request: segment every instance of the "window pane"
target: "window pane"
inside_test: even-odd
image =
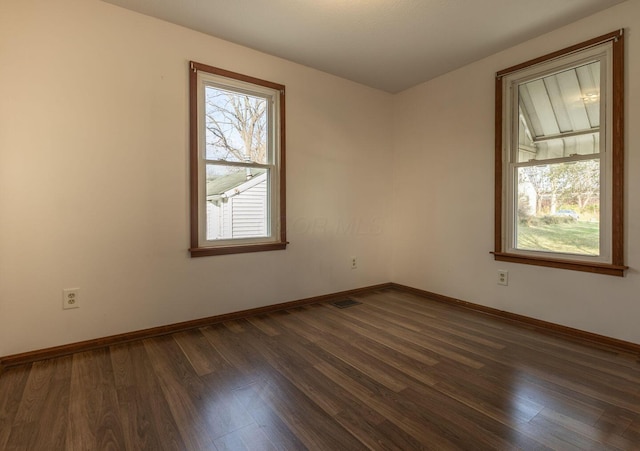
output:
[[[206,197],[206,232],[207,240],[242,238],[265,237],[269,235],[268,216],[268,184],[269,170],[262,168],[244,168],[207,164]]]
[[[524,162],[533,159],[540,160],[566,157],[573,154],[594,154],[599,152],[600,102],[600,62],[593,62],[518,85],[519,110],[518,133],[518,141],[519,149],[517,161]]]
[[[522,250],[542,251],[594,256],[600,254],[600,160],[586,160],[570,163],[523,167],[518,168],[516,231],[516,248]]]
[[[239,162],[267,163],[268,141],[268,101],[264,98],[226,90],[212,86],[205,86],[205,93],[206,159]]]

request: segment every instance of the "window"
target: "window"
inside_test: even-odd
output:
[[[623,276],[625,269],[623,255],[623,117],[624,72],[623,63],[623,31],[620,30],[498,72],[496,80],[496,167],[495,260],[505,261]]]
[[[190,141],[191,257],[284,249],[286,245],[285,228],[285,86],[197,63],[190,62]]]

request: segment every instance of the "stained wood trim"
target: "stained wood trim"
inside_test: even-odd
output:
[[[559,259],[541,258],[525,255],[497,252],[492,252],[496,261],[502,261],[514,263],[521,263],[525,264],[586,272],[613,276],[624,277],[626,271],[629,266],[619,265],[615,265],[604,263],[594,263],[582,261],[565,260]]]
[[[617,339],[545,321],[489,307],[431,292],[395,283],[391,283],[391,288],[421,296],[429,300],[440,302],[479,312],[525,325],[532,326],[537,330],[542,332],[564,337],[594,345],[633,354],[636,358],[640,359],[640,344]]]
[[[279,108],[280,118],[280,144],[279,167],[279,191],[280,229],[280,243],[288,244],[286,237],[286,152],[286,112],[285,89],[283,85],[280,94],[280,104]]]
[[[623,277],[628,267],[624,265],[624,28],[505,69],[496,73],[495,90],[495,140],[494,243],[494,257],[496,261],[502,261],[586,272]],[[612,42],[613,56],[612,79],[613,87],[612,112],[612,187],[611,220],[611,263],[595,263],[585,260],[579,261],[548,257],[543,257],[505,252],[504,246],[503,213],[504,191],[503,180],[503,146],[503,77],[508,74],[579,51],[610,41]]]
[[[497,72],[496,77],[502,77],[511,73],[537,64],[559,58],[574,52],[584,50],[590,47],[593,47],[608,41],[614,41],[623,35],[623,30],[621,29],[606,34],[550,53],[507,68]]]
[[[352,296],[365,294],[392,287],[390,282],[381,284],[312,297],[251,309],[203,318],[116,335],[33,351],[0,357],[0,373],[3,368],[59,357],[70,354],[92,350],[100,348],[174,333],[206,326],[226,321],[239,319],[293,308],[305,305],[330,301]]]
[[[191,72],[202,71],[225,77],[234,79],[249,83],[266,87],[282,92],[285,90],[285,86],[281,84],[250,76],[227,70],[204,64],[192,61],[190,62]]]
[[[0,357],[0,374],[4,368],[96,349],[119,344],[165,335],[206,326],[226,321],[240,319],[316,303],[326,302],[350,296],[359,295],[386,289],[394,289],[418,295],[426,300],[436,301],[482,313],[533,327],[542,332],[562,336],[602,347],[611,348],[633,354],[640,359],[640,344],[625,341],[505,311],[396,283],[391,282],[318,296],[246,310],[162,326],[44,349]]]
[[[258,252],[278,250],[285,250],[288,242],[277,242],[275,243],[256,244],[248,245],[220,246],[216,247],[208,247],[194,248],[188,249],[192,257],[197,257],[232,254]]]
[[[624,265],[624,93],[624,37],[623,30],[620,30],[619,35],[613,42],[613,66],[612,70],[613,82],[612,129],[613,129],[612,156],[613,163],[612,170],[612,263],[616,265]]]
[[[189,162],[190,179],[189,181],[190,199],[190,239],[191,247],[194,248],[199,245],[198,214],[199,216],[198,205],[198,121],[198,113],[197,100],[198,96],[197,81],[197,63],[192,62],[190,67],[189,76]]]
[[[503,110],[502,106],[503,100],[503,82],[501,77],[497,77],[495,81],[495,153],[494,157],[495,175],[494,208],[494,222],[495,226],[494,233],[494,250],[499,253],[502,249],[502,218],[503,178],[503,167],[502,163],[503,153]]]
[[[190,175],[189,187],[190,193],[190,257],[198,257],[280,250],[285,250],[288,243],[286,239],[286,116],[285,85],[238,73],[196,62],[189,61],[189,155],[190,161],[189,165]],[[263,243],[246,245],[240,244],[225,246],[199,247],[199,184],[198,165],[199,161],[198,138],[198,111],[197,106],[198,90],[197,79],[198,71],[200,71],[273,89],[279,92],[279,130],[280,134],[279,149],[279,169],[278,173],[279,181],[279,222],[278,241],[271,243]]]

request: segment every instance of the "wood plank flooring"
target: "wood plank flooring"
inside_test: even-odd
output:
[[[392,288],[356,297],[363,304],[341,310],[329,304],[317,304],[59,358],[6,369],[0,376],[0,450],[358,450],[468,449],[479,450],[599,450],[640,450],[640,366],[637,357],[538,332],[534,328],[432,301]]]

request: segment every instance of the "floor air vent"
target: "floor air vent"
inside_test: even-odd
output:
[[[337,301],[330,303],[334,306],[341,309],[348,308],[356,305],[363,304],[360,302],[356,301],[352,299],[346,299],[344,300]]]

